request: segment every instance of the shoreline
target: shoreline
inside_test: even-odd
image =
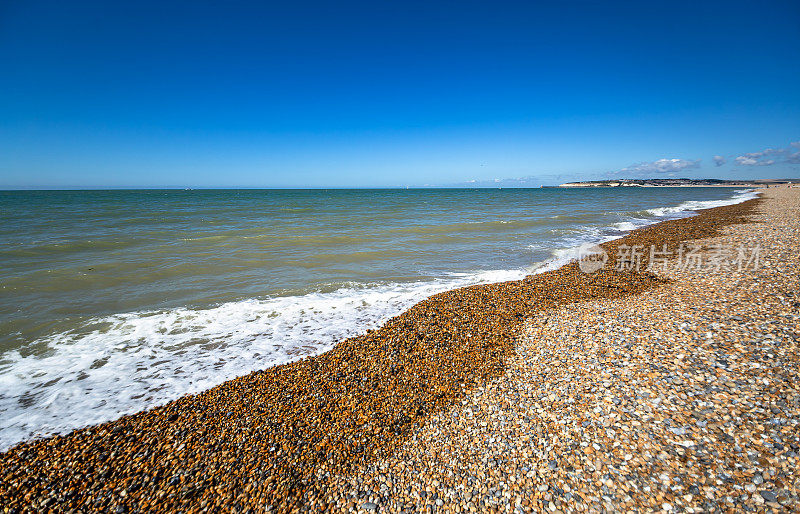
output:
[[[222,299],[214,304],[148,306],[104,312],[95,317],[90,308],[85,319],[66,316],[45,333],[31,337],[7,354],[6,397],[0,397],[0,452],[19,442],[97,424],[165,404],[186,394],[195,394],[249,372],[329,350],[337,341],[378,327],[385,321],[435,293],[479,283],[508,281],[561,266],[580,245],[595,244],[623,236],[629,229],[695,213],[687,211],[743,201],[755,194],[721,189],[692,194],[674,190],[664,195],[628,194],[636,191],[606,191],[592,204],[599,219],[589,220],[571,219],[569,209],[550,208],[551,213],[535,223],[534,236],[514,237],[518,249],[508,258],[479,249],[466,266],[458,266],[463,257],[444,249],[458,271],[437,273],[397,280],[379,276],[364,283],[340,283],[334,287],[313,287],[272,295]],[[478,232],[502,241],[510,226],[491,222]],[[630,198],[613,209],[620,214],[606,213],[601,200],[608,196]],[[41,311],[20,327],[25,333],[25,326],[49,316]],[[421,266],[430,268],[436,260],[421,254]],[[213,352],[204,350],[204,341],[220,343]],[[61,294],[50,303],[55,306],[73,294]],[[86,356],[96,359],[101,366],[89,368]],[[38,358],[37,345],[52,349]],[[140,336],[136,342],[128,340],[131,329]],[[534,192],[514,196],[543,198]],[[142,294],[138,284],[129,293]],[[30,296],[21,302],[21,308],[30,303]],[[472,250],[462,246],[468,257]],[[572,197],[559,193],[554,198]],[[109,373],[120,378],[108,380]],[[81,281],[98,279],[86,276]],[[222,273],[220,280],[231,278]]]
[[[528,319],[503,376],[493,379],[457,404],[431,418],[397,453],[362,470],[356,482],[389,512],[417,512],[435,504],[445,512],[689,512],[794,511],[800,506],[800,310],[796,286],[800,281],[800,257],[795,253],[800,236],[800,191],[783,188],[766,192],[749,223],[723,226],[717,236],[696,240],[711,257],[719,248],[759,247],[760,265],[716,267],[712,259],[706,266],[677,266],[675,262],[658,272],[670,282],[632,297],[596,300],[563,306]],[[360,498],[354,488],[344,486],[351,498]]]
[[[340,476],[394,452],[426,419],[462,399],[470,391],[503,374],[524,321],[534,313],[583,300],[623,298],[665,284],[663,279],[630,272],[582,274],[574,264],[515,282],[472,286],[435,295],[392,319],[378,330],[344,341],[325,354],[237,378],[198,395],[183,398],[154,409],[65,435],[23,443],[0,455],[4,469],[14,469],[0,485],[0,497],[9,505],[40,505],[35,501],[44,490],[55,490],[58,504],[78,507],[104,490],[107,494],[102,506],[131,508],[164,507],[183,508],[204,502],[210,506],[241,497],[242,504],[265,505],[275,503],[281,510],[326,496],[324,482],[314,478],[325,474]],[[760,200],[750,201],[700,212],[697,216],[667,221],[632,231],[624,237],[602,245],[612,256],[623,241],[679,241],[716,235],[720,227],[741,222]],[[216,480],[196,470],[199,462],[217,471]],[[163,478],[153,481],[139,480],[154,473]],[[85,471],[99,468],[104,480]],[[134,455],[144,455],[149,465],[135,460]],[[229,463],[232,457],[239,463],[234,469]],[[59,494],[72,490],[73,496]]]

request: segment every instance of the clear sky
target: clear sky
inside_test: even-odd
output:
[[[0,187],[242,187],[406,186],[529,177],[528,184],[626,176],[750,178],[800,176],[800,122],[800,1],[590,2],[406,1],[398,2],[149,2],[0,0]]]

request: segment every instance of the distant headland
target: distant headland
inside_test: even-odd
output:
[[[749,181],[743,180],[705,179],[671,178],[651,178],[649,179],[615,179],[574,182],[570,182],[551,187],[571,188],[576,187],[725,187],[748,186],[764,186],[778,184],[785,184],[800,183],[800,179],[761,179]]]

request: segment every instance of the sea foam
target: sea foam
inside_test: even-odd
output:
[[[467,285],[519,279],[526,275],[525,270],[496,270],[476,273],[455,273],[446,278],[422,282],[375,284],[344,288],[331,292],[230,302],[206,309],[179,308],[161,311],[133,312],[89,319],[83,330],[54,334],[35,343],[48,349],[34,354],[16,350],[3,354],[0,367],[0,449],[5,449],[19,441],[51,433],[61,433],[162,404],[186,394],[197,393],[240,375],[328,351],[338,341],[377,327],[414,304],[438,292]]]

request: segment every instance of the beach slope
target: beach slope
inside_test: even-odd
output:
[[[725,226],[719,236],[695,241],[709,258],[722,249],[747,249],[748,263],[717,266],[717,262],[670,263],[657,272],[672,282],[635,296],[590,301],[561,307],[528,319],[504,374],[432,419],[398,452],[353,480],[352,492],[373,491],[372,503],[387,500],[387,511],[417,512],[439,504],[442,512],[725,511],[797,510],[800,490],[800,379],[800,270],[800,189],[776,188],[765,191],[750,223]],[[758,247],[760,262],[749,260]]]

